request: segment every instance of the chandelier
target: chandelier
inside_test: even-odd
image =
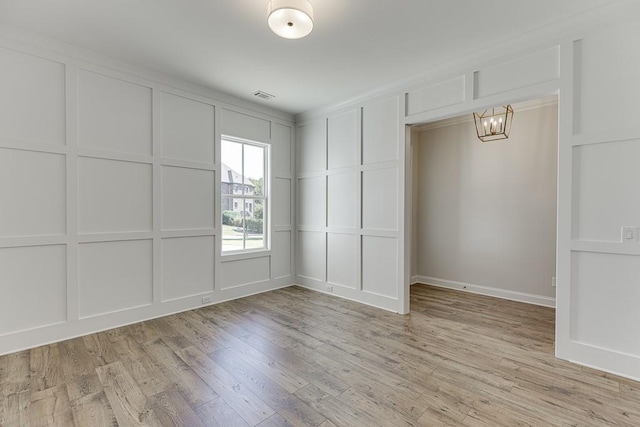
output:
[[[503,139],[508,139],[513,118],[514,111],[511,105],[507,105],[500,107],[496,107],[486,110],[482,113],[473,113],[476,130],[478,138],[484,142],[488,142]]]

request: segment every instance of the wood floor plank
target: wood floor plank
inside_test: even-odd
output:
[[[320,414],[304,402],[295,396],[288,393],[281,387],[259,371],[238,357],[231,350],[220,350],[210,355],[211,359],[228,372],[230,373],[257,396],[291,423],[295,425],[317,425],[323,422],[326,418]]]
[[[112,346],[109,336],[105,332],[98,333],[89,335],[82,337],[83,342],[88,353],[93,358],[95,366],[102,366],[116,362],[118,358]]]
[[[150,397],[167,390],[174,386],[174,382],[169,377],[171,371],[162,370],[136,340],[129,333],[125,333],[112,340],[112,345],[119,359],[126,367],[146,397]]]
[[[225,427],[229,426],[242,427],[249,427],[249,424],[221,398],[217,398],[212,401],[202,405],[196,409],[196,412],[205,425],[212,427]]]
[[[73,426],[74,424],[72,411],[65,385],[58,386],[35,392],[31,396],[31,402],[29,410],[31,427],[42,427],[55,425],[58,426]]]
[[[0,396],[5,396],[16,395],[30,389],[29,351],[23,351],[0,358]]]
[[[259,397],[255,395],[252,391],[240,384],[238,380],[212,360],[204,353],[194,346],[179,350],[178,354],[225,402],[249,424],[253,426],[258,424],[273,415],[275,411]]]
[[[302,378],[279,363],[277,359],[268,357],[259,351],[215,325],[207,319],[193,312],[182,313],[182,317],[206,334],[213,336],[227,348],[233,348],[237,355],[284,388],[291,394],[309,383]]]
[[[294,427],[294,424],[292,424],[279,414],[277,413],[275,414],[259,424],[258,427]]]
[[[318,425],[323,427],[397,425],[432,426],[640,426],[640,383],[554,358],[555,313],[553,309],[416,284],[411,289],[411,314],[399,315],[295,286],[95,334],[0,357],[0,426],[74,425],[79,426],[156,425],[258,426]]]
[[[81,397],[72,402],[72,410],[75,425],[79,427],[84,426],[93,426],[118,427],[118,423],[110,403],[105,393],[102,391]]]
[[[258,350],[285,367],[290,371],[294,372],[310,384],[314,384],[325,392],[332,396],[336,396],[349,388],[349,384],[329,372],[326,367],[312,359],[308,360],[300,356],[292,349],[286,349],[279,346],[272,342],[257,335],[249,335],[242,338],[247,344]]]
[[[173,388],[167,391],[159,393],[151,398],[151,408],[160,421],[163,426],[167,427],[171,426],[178,427],[184,426],[195,427],[204,427],[205,425],[192,408],[186,401],[177,389]]]
[[[30,397],[28,391],[22,391],[22,392],[10,394],[5,396],[0,396],[0,426],[12,426],[10,427],[24,426],[29,424]]]
[[[96,368],[96,371],[101,382],[105,393],[110,403],[118,423],[121,425],[162,426],[160,422],[147,399],[137,385],[135,381],[127,371],[122,362],[119,361],[114,363]]]
[[[58,344],[60,352],[60,358],[63,375],[64,375],[70,400],[73,401],[79,398],[97,393],[102,391],[102,386],[96,373],[94,362],[87,349],[82,338],[71,339]]]
[[[179,314],[177,315],[168,317],[165,320],[168,324],[189,341],[193,345],[205,353],[209,354],[210,353],[223,348],[226,348],[224,342],[220,342],[215,336],[210,336],[199,328],[196,327],[185,318]]]
[[[215,391],[172,350],[161,339],[144,346],[144,350],[161,366],[165,375],[173,382],[184,397],[193,407],[197,407],[214,399],[218,396]]]
[[[36,392],[60,385],[64,384],[64,380],[61,369],[59,350],[57,344],[53,344],[34,348],[29,351],[30,361],[30,386],[32,392]]]

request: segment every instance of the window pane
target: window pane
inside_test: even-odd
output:
[[[265,145],[231,141],[223,139],[221,153],[221,196],[222,219],[222,252],[234,252],[246,250],[266,249],[266,213],[264,208],[267,202],[263,197],[268,193],[265,186],[267,182],[265,166],[268,149]]]
[[[244,170],[247,178],[245,182],[247,188],[245,194],[248,195],[255,195],[264,196],[264,170],[265,148],[251,145],[244,145]]]
[[[264,206],[264,201],[259,199],[245,199],[245,228],[246,232],[245,239],[245,248],[250,249],[265,248]]]
[[[242,144],[239,143],[222,140],[221,153],[222,162],[221,173],[221,194],[242,194]]]
[[[260,199],[238,199],[223,197],[223,205],[231,204],[231,205],[240,207],[236,210],[227,210],[223,211],[222,226],[222,239],[223,251],[234,251],[246,249],[256,249],[265,248],[264,205],[264,200]]]
[[[244,249],[244,218],[242,213],[234,210],[223,211],[222,228],[222,247],[223,251],[232,251]],[[223,204],[225,204],[225,199],[232,204],[240,203],[240,207],[244,199],[237,199],[223,198]]]

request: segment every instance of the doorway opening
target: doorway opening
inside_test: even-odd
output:
[[[472,114],[413,125],[411,131],[412,212],[411,217],[411,284],[421,284],[458,290],[555,308],[555,290],[557,231],[558,99],[555,95],[513,104],[515,112],[510,138],[486,143],[478,140]]]

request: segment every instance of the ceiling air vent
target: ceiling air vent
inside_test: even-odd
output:
[[[253,95],[264,100],[269,100],[275,97],[275,95],[270,94],[263,91],[256,91]]]

